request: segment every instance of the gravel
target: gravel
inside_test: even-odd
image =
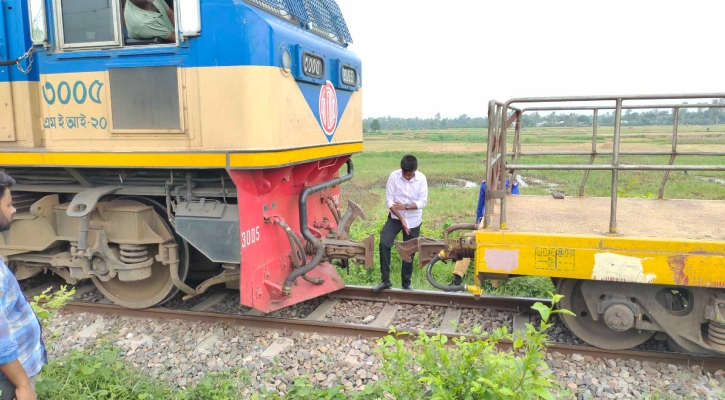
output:
[[[354,300],[352,301],[342,301],[335,306],[335,308],[322,320],[327,322],[344,323],[349,323],[368,325],[372,323],[380,312],[384,309],[385,302],[374,302]]]
[[[325,298],[319,297],[316,298],[292,305],[292,306],[284,308],[280,310],[269,314],[268,317],[279,318],[288,318],[301,319],[305,318],[310,314],[321,304],[325,301]]]
[[[513,315],[509,312],[486,309],[462,309],[461,315],[457,332],[466,333],[472,333],[473,328],[481,326],[482,332],[490,332],[502,326],[506,326],[509,332],[511,332],[513,328]]]
[[[436,330],[440,328],[446,309],[443,307],[436,307],[404,304],[400,306],[392,323],[396,327],[410,329],[416,331],[420,329],[425,330]]]
[[[240,293],[235,291],[233,295],[228,296],[222,301],[213,306],[206,310],[208,312],[220,313],[229,314],[245,314],[251,310],[251,308],[244,306],[240,304]]]
[[[301,319],[307,316],[324,301],[324,298],[316,298],[293,305],[267,315],[268,317],[279,318],[292,318]],[[236,314],[241,315],[246,314],[252,310],[251,308],[241,305],[239,292],[235,291],[233,295],[226,296],[226,299],[205,311],[209,312],[229,314]]]
[[[246,398],[263,387],[284,394],[299,375],[309,375],[312,383],[326,388],[340,383],[348,390],[358,390],[380,378],[381,361],[374,351],[375,341],[315,334],[248,330],[243,327],[180,321],[166,321],[120,317],[103,317],[86,314],[56,315],[51,322],[52,330],[45,330],[47,336],[57,335],[51,344],[49,354],[50,359],[66,355],[71,349],[93,348],[104,339],[121,349],[121,354],[127,362],[154,378],[169,382],[178,387],[190,387],[211,372],[243,370],[236,372],[240,383],[246,387]],[[722,395],[725,382],[725,372],[719,371],[713,375],[704,374],[698,366],[680,367],[663,363],[595,359],[577,354],[563,355],[557,352],[549,352],[546,357],[547,364],[556,376],[581,399],[596,397],[605,399],[642,398],[643,394],[655,391],[678,398],[715,399]],[[278,355],[269,353],[270,346],[282,348]],[[413,307],[401,315],[411,315],[417,310]]]
[[[293,384],[295,376],[310,375],[315,384],[328,387],[337,384],[345,385],[349,389],[362,389],[364,385],[378,379],[379,362],[374,352],[374,342],[352,338],[330,337],[313,334],[256,331],[237,326],[226,326],[222,324],[202,324],[183,321],[165,321],[119,317],[101,317],[84,313],[80,314],[57,315],[50,323],[54,332],[45,331],[49,341],[56,334],[49,348],[49,358],[58,358],[75,349],[94,348],[104,339],[120,349],[125,361],[156,379],[167,381],[178,387],[189,387],[212,372],[232,371],[239,367],[244,369],[239,376],[241,380],[249,380],[248,395],[264,387],[282,392]],[[264,353],[266,349],[286,343],[278,355]]]
[[[305,333],[257,331],[238,326],[117,317],[103,317],[86,314],[60,314],[51,321],[51,328],[44,331],[50,343],[49,358],[56,358],[67,355],[70,350],[93,349],[104,339],[121,349],[121,356],[131,365],[142,370],[152,378],[169,382],[178,388],[192,386],[211,372],[233,371],[245,389],[245,398],[262,389],[275,390],[284,395],[299,375],[307,375],[313,384],[324,387],[340,384],[347,390],[359,390],[380,378],[381,359],[374,351],[375,341]],[[596,359],[576,354],[566,355],[553,351],[546,354],[546,362],[553,373],[579,399],[600,398],[609,399],[640,398],[649,393],[676,398],[712,399],[724,397],[725,371],[719,371],[711,375],[703,372],[699,366],[682,367],[669,364],[616,359]],[[438,330],[447,308],[401,304],[392,325],[413,330]],[[333,322],[370,324],[384,307],[385,302],[339,301],[323,320]],[[468,333],[479,324],[486,332],[501,326],[513,329],[513,315],[507,312],[492,310],[462,309],[458,331]],[[305,318],[326,299],[316,298],[270,314],[278,318]],[[549,331],[550,340],[562,343],[585,344],[572,334],[556,314],[551,320],[554,325]],[[208,311],[243,315],[251,309],[239,304],[239,292],[235,292]],[[188,309],[218,292],[223,291],[224,287],[212,287],[203,295],[182,303],[183,294],[178,294],[163,307]],[[651,339],[637,348],[652,350],[667,350],[666,342]],[[95,289],[83,295],[81,301],[99,301],[104,297]],[[48,276],[38,275],[27,287],[37,286],[48,280]],[[538,315],[532,315],[530,321],[538,326]]]
[[[82,295],[78,298],[78,301],[85,302],[99,302],[103,300],[105,300],[105,296],[96,288],[95,288]]]
[[[710,376],[703,373],[699,366],[685,367],[669,364],[616,359],[595,359],[577,354],[565,356],[557,352],[547,354],[547,363],[559,378],[571,390],[577,393],[577,398],[585,399],[594,397],[607,399],[642,398],[645,393],[657,393],[662,396],[668,395],[677,398],[711,399],[722,398],[723,392],[722,386],[725,382],[725,373],[721,370]]]

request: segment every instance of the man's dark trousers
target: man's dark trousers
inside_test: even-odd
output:
[[[403,230],[402,223],[397,219],[393,219],[389,213],[386,223],[381,231],[379,248],[380,256],[380,264],[382,279],[382,283],[390,283],[390,274],[391,252],[395,237]],[[413,268],[412,263],[403,261],[402,266],[402,285],[405,289],[410,286]],[[403,240],[406,241],[419,237],[420,225],[411,229],[409,235],[403,232]]]

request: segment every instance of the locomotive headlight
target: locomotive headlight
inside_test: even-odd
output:
[[[288,49],[284,49],[282,50],[281,59],[281,67],[287,70],[291,69],[292,63],[292,58],[290,53]]]

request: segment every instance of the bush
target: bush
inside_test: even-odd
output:
[[[47,289],[39,295],[34,296],[34,301],[30,302],[30,304],[44,328],[46,328],[48,322],[53,315],[69,301],[72,300],[75,293],[75,287],[69,291],[66,291],[66,286],[62,285],[60,289],[52,295],[48,295],[51,288]]]
[[[538,302],[532,307],[541,314],[541,322],[538,329],[529,323],[525,332],[509,333],[505,327],[498,328],[490,334],[483,334],[481,339],[469,340],[464,337],[452,339],[454,346],[447,346],[448,337],[441,334],[428,337],[423,331],[410,346],[397,337],[408,333],[395,333],[382,339],[378,350],[383,356],[383,369],[385,377],[380,383],[378,389],[391,394],[398,400],[419,398],[440,399],[553,399],[555,394],[562,395],[566,391],[557,384],[555,378],[544,361],[547,337],[545,332],[552,324],[548,323],[550,315],[558,313],[572,313],[567,310],[554,310],[555,305],[563,296],[550,294],[554,303],[550,308]],[[496,346],[503,340],[508,340],[513,343],[511,351],[499,351]],[[479,327],[474,333],[481,334]]]

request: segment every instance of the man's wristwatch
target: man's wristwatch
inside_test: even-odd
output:
[[[409,208],[409,204],[405,204],[405,210],[408,210]]]

